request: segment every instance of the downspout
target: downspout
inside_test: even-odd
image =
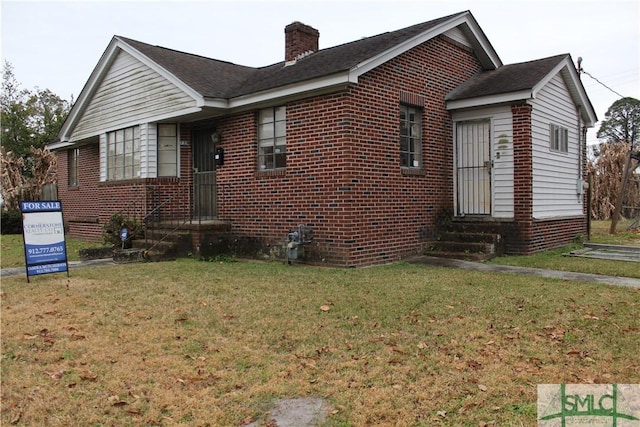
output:
[[[582,197],[584,188],[583,185],[584,180],[583,173],[583,158],[584,150],[586,150],[586,138],[584,142],[583,139],[581,121],[581,114],[582,108],[579,106],[577,106],[577,124],[578,146],[578,171],[577,190],[577,194],[578,198]]]

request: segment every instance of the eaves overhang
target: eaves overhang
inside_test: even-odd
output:
[[[473,108],[481,107],[490,105],[505,104],[524,101],[534,98],[531,90],[521,90],[523,91],[512,92],[465,99],[451,101],[447,101],[446,104],[447,110],[453,110]]]

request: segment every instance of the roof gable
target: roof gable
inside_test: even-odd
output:
[[[560,73],[565,81],[575,104],[581,107],[581,114],[587,126],[592,127],[597,120],[596,114],[583,86],[569,54],[563,54],[537,60],[505,65],[494,70],[483,71],[448,94],[446,98],[448,109],[472,108],[486,105],[521,101],[535,98],[538,92],[555,76]]]

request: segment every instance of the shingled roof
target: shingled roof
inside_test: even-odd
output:
[[[472,98],[489,96],[522,91],[532,89],[544,79],[552,70],[569,57],[569,54],[563,54],[541,59],[513,64],[505,65],[497,69],[493,70],[484,71],[467,81],[447,96],[447,101],[453,101]]]
[[[206,98],[232,98],[327,76],[349,70],[361,63],[413,38],[453,18],[469,13],[461,12],[398,30],[385,33],[329,48],[320,50],[299,60],[293,65],[286,65],[284,61],[265,67],[253,68],[151,45],[124,37],[115,37],[137,50],[168,71]]]

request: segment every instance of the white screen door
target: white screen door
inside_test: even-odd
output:
[[[456,122],[457,194],[457,212],[458,216],[471,215],[491,215],[491,170],[492,166],[490,148],[490,119],[476,121]]]

